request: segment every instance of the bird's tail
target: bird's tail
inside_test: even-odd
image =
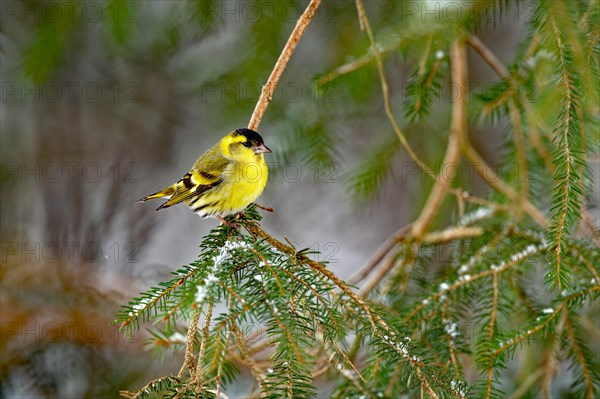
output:
[[[177,184],[174,184],[164,189],[152,194],[140,199],[140,200],[136,201],[136,203],[141,203],[150,200],[158,198],[170,197],[175,193],[176,185]]]

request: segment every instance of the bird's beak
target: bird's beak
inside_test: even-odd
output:
[[[263,144],[255,148],[253,150],[255,154],[271,153],[272,151],[267,147]]]

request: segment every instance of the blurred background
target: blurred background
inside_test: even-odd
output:
[[[170,277],[170,272],[195,259],[202,236],[218,222],[200,219],[183,205],[155,213],[156,203],[134,204],[136,200],[181,178],[201,153],[233,129],[246,126],[265,80],[307,1],[8,1],[2,1],[0,37],[1,77],[1,295],[2,340],[0,377],[2,398],[116,398],[120,389],[136,389],[151,379],[178,371],[182,354],[155,363],[145,345],[148,334],[143,331],[126,339],[111,322],[121,305],[140,292]],[[319,87],[317,79],[338,66],[365,55],[369,42],[360,30],[353,2],[328,0],[323,3],[285,71],[259,130],[273,153],[267,156],[272,177],[259,203],[276,209],[264,215],[263,227],[276,237],[286,236],[300,248],[312,247],[340,277],[350,277],[392,232],[415,218],[431,185],[398,148],[393,147],[391,175],[382,180],[378,196],[364,198],[348,178],[354,166],[375,150],[396,140],[383,110],[379,81],[373,66],[344,77],[342,84]],[[505,63],[512,59],[532,9],[524,2],[482,28],[480,37]],[[426,160],[441,160],[450,116],[446,98],[440,98],[427,122],[413,123],[406,133],[414,147]],[[366,1],[367,12],[377,33],[381,27],[402,26],[409,14],[405,1]],[[387,64],[394,107],[400,117],[414,60],[392,53]],[[503,124],[471,131],[473,142],[492,164],[501,158]],[[470,80],[483,85],[497,79],[489,68],[471,53]],[[462,184],[475,194],[485,194],[485,188],[473,173]],[[411,2],[420,7],[427,3],[435,11],[435,2]],[[456,218],[448,211],[446,223]]]

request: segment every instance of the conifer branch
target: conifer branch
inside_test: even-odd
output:
[[[564,32],[561,31],[554,15],[550,13],[547,17],[551,26],[550,28],[557,48],[557,56],[560,67],[560,76],[559,80],[565,91],[564,109],[562,115],[563,119],[557,129],[558,152],[555,158],[557,169],[554,176],[556,181],[553,203],[553,209],[554,213],[549,231],[553,249],[553,269],[548,275],[557,287],[568,285],[568,279],[569,270],[565,262],[567,245],[566,241],[569,235],[568,229],[573,223],[575,218],[580,218],[580,180],[576,167],[578,154],[574,146],[580,132],[577,123],[577,111],[575,82],[577,78],[574,73],[570,71],[568,49],[563,39]]]
[[[527,377],[524,382],[522,382],[518,388],[513,391],[508,397],[516,399],[523,397],[529,390],[533,386],[534,386],[543,375],[545,371],[541,368],[536,370]]]
[[[441,297],[447,295],[448,293],[473,282],[474,281],[484,278],[497,273],[500,273],[522,262],[526,259],[547,248],[543,244],[535,247],[530,251],[528,251],[518,256],[514,256],[511,260],[500,265],[495,265],[491,268],[473,275],[468,278],[462,278],[458,280],[425,299],[418,305],[405,317],[403,321],[407,322],[426,306],[426,304],[437,300]]]
[[[161,292],[153,296],[140,306],[137,306],[130,312],[128,317],[120,323],[120,330],[124,329],[129,326],[133,322],[137,321],[143,314],[148,312],[162,301],[166,301],[170,294],[186,281],[186,280],[200,271],[196,268],[192,268],[189,272],[182,277],[174,280]],[[173,315],[172,311],[169,315]]]
[[[333,342],[332,345],[334,348],[336,353],[343,359],[345,364],[349,365],[354,372],[360,380],[360,382],[355,378],[351,378],[352,382],[365,394],[369,394],[368,390],[366,390],[365,385],[367,385],[367,382],[361,373],[356,366],[351,360],[344,352],[337,343]],[[342,373],[345,378],[350,378],[347,373]]]
[[[600,285],[596,285],[570,295],[564,298],[553,312],[541,323],[527,330],[526,332],[519,335],[506,342],[490,354],[491,357],[495,357],[506,351],[508,349],[520,343],[524,340],[540,331],[550,324],[563,310],[567,305],[567,303],[581,297],[600,290]]]
[[[331,281],[358,306],[364,311],[371,325],[373,333],[381,339],[387,341],[387,337],[394,337],[394,333],[390,329],[386,322],[363,300],[357,295],[340,279],[333,273],[327,269],[321,264],[312,260],[304,255],[298,253],[294,248],[282,243],[271,236],[255,224],[246,224],[248,231],[257,236],[264,239],[274,247],[280,251],[296,257],[301,262],[307,265]],[[400,349],[393,345],[393,349],[397,351],[411,366],[415,368],[416,373],[424,388],[432,398],[439,398],[433,390],[429,381],[421,369],[423,365],[421,362],[406,355]],[[383,328],[384,334],[379,330]]]
[[[562,329],[561,325],[564,325],[564,312],[556,323],[557,325],[555,330],[546,334],[548,338],[546,344],[549,349],[542,363],[543,364],[542,368],[544,372],[541,384],[542,386],[542,391],[545,397],[551,397],[551,387],[552,381],[557,372],[558,362],[556,353],[560,348],[560,338],[561,332],[557,330]],[[546,328],[550,329],[550,325]]]
[[[596,283],[596,284],[600,284],[600,276],[598,272],[590,262],[581,253],[577,247],[576,245],[573,249],[575,253],[577,258],[585,267],[590,273],[593,277]]]
[[[529,190],[529,186],[527,178],[529,168],[526,155],[526,149],[521,119],[521,114],[513,98],[509,102],[509,114],[511,122],[513,126],[513,133],[518,164],[518,174],[520,186],[520,194],[523,198],[527,198]]]
[[[547,170],[553,173],[555,168],[552,159],[552,155],[546,146],[542,139],[535,121],[532,116],[534,112],[530,103],[526,101],[522,103],[526,116],[526,121],[528,125],[529,131],[529,137],[531,141],[530,147],[534,149],[543,160],[545,166]]]
[[[538,389],[549,396],[555,372],[567,362],[583,375],[573,387],[580,396],[592,397],[599,381],[594,357],[578,329],[596,320],[584,314],[600,292],[596,230],[583,205],[586,145],[595,150],[588,130],[597,126],[590,118],[597,107],[587,99],[589,78],[598,74],[587,67],[599,58],[586,47],[599,16],[587,5],[554,6],[552,2],[541,2],[535,14],[534,27],[509,70],[474,34],[478,16],[441,28],[436,25],[413,31],[409,24],[391,30],[384,27],[376,37],[373,28],[382,22],[368,19],[363,0],[354,0],[359,24],[370,44],[367,54],[320,77],[320,84],[372,64],[377,75],[367,77],[380,86],[386,118],[395,134],[376,154],[386,158],[362,176],[364,191],[377,191],[394,166],[391,162],[403,149],[433,183],[415,220],[392,234],[347,283],[312,255],[315,251],[298,249],[288,240],[278,240],[262,229],[256,206],[250,206],[237,220],[242,228],[216,227],[201,242],[199,258],[175,272],[175,278],[136,297],[116,316],[127,333],[150,321],[165,325],[152,332],[155,351],[185,352],[179,375],[156,379],[136,392],[122,392],[123,396],[147,399],[154,397],[226,397],[226,387],[244,367],[252,376],[249,398],[315,397],[317,378],[327,372],[334,381],[332,397],[395,397],[402,394],[436,398],[473,396],[471,390],[488,399],[501,397],[506,375],[500,372],[515,357],[520,363],[533,347],[527,341],[534,335],[543,339],[542,370],[532,372],[533,363],[522,362],[520,370],[532,373],[528,379],[517,375],[514,395],[530,395]],[[385,56],[400,49],[414,65],[408,92],[411,102],[403,114],[409,122],[428,115],[432,100],[449,68],[454,100],[440,171],[430,167],[412,147],[392,107],[393,89],[386,73]],[[520,183],[509,181],[505,173],[495,173],[469,139],[469,109],[478,109],[485,123],[499,117],[508,119],[512,143],[508,158],[517,160]],[[291,57],[321,1],[312,0],[298,21],[261,92],[248,126],[256,130]],[[466,47],[473,48],[499,77],[490,95],[479,94],[480,108],[470,107]],[[565,289],[543,309],[528,283],[545,255],[550,257],[552,280],[564,283],[566,269],[572,289]],[[467,193],[450,174],[464,158],[496,194],[484,199]],[[554,177],[554,193],[549,224],[539,186]],[[476,355],[457,326],[471,320],[484,325],[475,332]],[[529,95],[518,91],[523,81],[528,87],[544,81],[539,96],[548,109],[527,102]],[[501,316],[516,310],[529,328],[503,332],[510,320]],[[546,142],[544,113],[557,114],[553,145]],[[439,225],[447,217],[441,212],[447,199],[452,200],[453,224]],[[569,92],[559,102],[551,84],[554,79]],[[528,172],[542,166],[533,185],[524,180]],[[471,386],[464,379],[475,369],[481,377]],[[579,218],[590,228],[592,240],[578,228]],[[191,321],[183,344],[180,322]],[[575,27],[574,19],[584,11],[583,23]],[[558,62],[550,66],[548,53]],[[377,162],[364,161],[365,169]],[[244,328],[252,326],[254,330],[246,335]]]

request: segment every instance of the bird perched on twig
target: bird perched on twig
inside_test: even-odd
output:
[[[162,190],[141,199],[137,203],[157,198],[169,198],[155,210],[159,210],[183,202],[201,217],[214,216],[225,224],[233,226],[222,217],[245,210],[244,209],[261,195],[266,185],[268,177],[268,169],[263,155],[272,151],[264,145],[263,139],[257,132],[243,127],[228,134],[215,145],[199,157],[191,169],[177,182]]]

